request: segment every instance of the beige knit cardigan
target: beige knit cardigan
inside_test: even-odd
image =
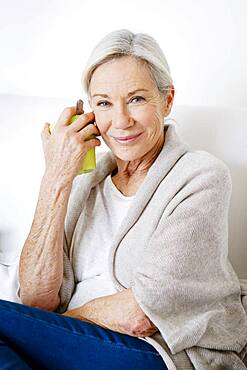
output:
[[[232,187],[231,178],[228,168],[222,161],[205,151],[194,151],[180,140],[173,125],[163,124],[166,133],[164,146],[149,170],[144,181],[138,190],[131,206],[112,242],[109,257],[109,270],[113,283],[119,291],[131,287],[139,306],[160,330],[151,337],[141,338],[158,348],[169,370],[212,370],[228,369],[244,370],[243,355],[247,341],[247,316],[241,301],[239,280],[228,259],[228,213]],[[73,245],[76,235],[80,230],[79,217],[83,217],[83,208],[92,188],[99,183],[117,167],[113,153],[109,151],[98,160],[97,167],[92,173],[75,177],[69,201],[64,230],[64,279],[60,292],[61,304],[57,312],[63,312],[66,308],[75,288],[73,269]],[[95,246],[96,254],[100,246]]]

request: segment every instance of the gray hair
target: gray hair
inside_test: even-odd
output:
[[[129,30],[125,29],[121,29],[112,32],[108,34],[102,39],[100,41],[92,51],[82,75],[82,84],[84,91],[88,96],[90,92],[89,89],[92,76],[96,68],[108,61],[126,56],[131,56],[144,63],[148,66],[151,78],[153,79],[156,84],[161,95],[164,95],[166,90],[171,90],[173,87],[173,81],[170,72],[169,66],[162,50],[154,38],[145,33],[137,33],[135,34]]]

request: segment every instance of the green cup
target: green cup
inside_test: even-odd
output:
[[[95,147],[94,147],[90,149],[89,149],[86,154],[84,158],[80,169],[78,175],[85,174],[93,171],[96,167],[96,158]],[[80,115],[74,115],[69,122],[69,124],[73,123],[79,116]],[[55,125],[55,123],[54,123],[49,126],[50,131],[51,133]],[[94,138],[95,136],[96,135],[91,135],[88,139]]]

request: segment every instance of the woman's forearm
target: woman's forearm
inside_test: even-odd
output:
[[[154,334],[158,329],[149,319],[141,309],[136,301],[131,288],[111,295],[97,298],[76,309],[64,313],[63,315],[79,319],[83,321],[94,323],[104,328],[110,329],[117,332],[133,336],[149,336]]]
[[[22,303],[50,310],[55,310],[59,303],[59,297],[58,293],[62,283],[63,273],[63,245],[64,223],[72,182],[61,181],[55,178],[52,174],[45,173],[42,180],[37,204],[33,221],[30,232],[25,242],[21,253],[19,274],[20,280],[20,294]]]

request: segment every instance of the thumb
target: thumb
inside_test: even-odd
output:
[[[42,140],[47,140],[51,135],[50,129],[50,125],[49,123],[45,123],[44,127],[41,133]]]

